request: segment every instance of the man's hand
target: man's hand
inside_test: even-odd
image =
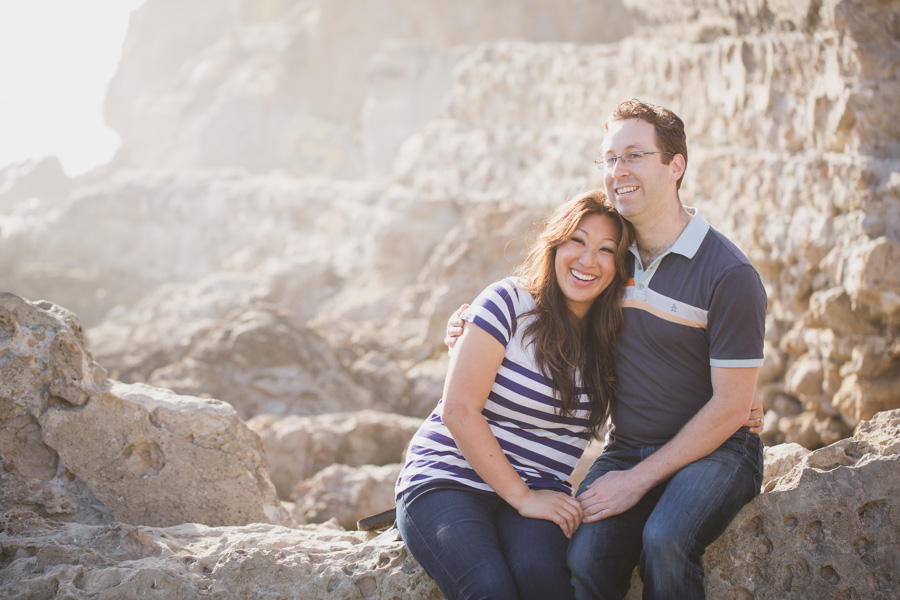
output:
[[[624,512],[636,505],[649,489],[642,482],[634,481],[633,470],[611,471],[603,475],[590,484],[584,492],[576,498],[581,504],[584,515],[583,522],[595,522]]]
[[[461,314],[468,308],[469,304],[464,304],[453,313],[448,321],[445,340],[444,338],[444,344],[448,347],[448,351],[452,351],[458,338],[462,335],[464,329],[465,323],[461,318]]]
[[[764,412],[761,399],[759,397],[758,393],[754,393],[754,395],[748,420],[743,425],[743,427],[747,427],[751,433],[759,435],[758,434],[762,433],[764,426]]]

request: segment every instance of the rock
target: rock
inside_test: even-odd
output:
[[[73,600],[184,599],[214,598],[224,600],[266,597],[275,600],[303,598],[325,598],[341,600],[406,598],[420,600],[439,600],[444,597],[392,531],[382,536],[360,532],[347,532],[332,523],[288,528],[262,523],[228,527],[213,527],[191,524],[162,528],[133,526],[119,523],[102,526],[55,522],[28,513],[5,515],[0,550],[5,558],[0,568],[0,596],[13,600],[66,597]]]
[[[152,372],[148,380],[152,385],[170,388],[184,394],[217,398],[231,404],[241,417],[246,418],[262,413],[281,415],[318,414],[371,408],[374,402],[372,393],[354,383],[349,371],[328,343],[315,332],[295,321],[287,311],[276,306],[260,304],[225,315],[222,320],[196,333],[183,349],[183,354],[178,360]],[[380,399],[385,407],[393,405],[393,398]]]
[[[811,451],[796,443],[784,443],[774,446],[765,448],[764,472],[763,487],[765,488],[768,482],[785,474],[792,470],[794,466],[802,460]]]
[[[842,380],[841,387],[832,399],[833,403],[840,411],[848,425],[856,425],[859,421],[869,419],[878,412],[894,407],[900,402],[900,373],[897,373],[878,378],[865,378],[852,374]]]
[[[900,567],[900,533],[894,517],[900,510],[900,499],[895,490],[900,471],[900,409],[880,413],[870,422],[861,423],[853,437],[806,454],[786,473],[768,480],[761,495],[745,506],[722,536],[709,547],[704,557],[706,594],[711,598],[849,598],[857,596],[885,600],[896,597],[900,587],[894,575]],[[767,457],[794,453],[795,447],[767,451]],[[633,585],[627,596],[629,600],[640,597],[640,585]]]
[[[0,505],[5,510],[32,505],[62,520],[76,519],[91,523],[112,521],[161,526],[188,522],[224,525],[260,522],[287,524],[291,519],[277,499],[267,471],[266,458],[259,437],[243,423],[227,403],[177,395],[167,390],[109,380],[85,347],[80,325],[71,313],[48,303],[31,303],[13,294],[1,293],[0,302],[0,457],[3,488]]]
[[[53,156],[27,161],[0,169],[0,205],[7,211],[11,208],[23,208],[18,201],[32,199],[53,199],[67,194],[72,188],[72,180],[66,176],[57,157]]]
[[[335,464],[357,467],[364,465],[389,465],[404,461],[406,447],[421,424],[422,419],[375,411],[365,411],[308,416],[290,416],[281,418],[270,415],[260,415],[249,420],[247,425],[259,434],[268,456],[271,476],[281,498],[289,500],[297,483],[310,478],[323,469]]]
[[[367,465],[355,467],[339,464],[333,464],[317,472],[312,478],[299,482],[292,491],[291,498],[295,503],[292,515],[299,523],[322,523],[334,518],[347,530],[355,529],[358,521],[363,518],[377,514],[394,507],[394,487],[402,467],[402,463],[381,466]]]
[[[816,397],[822,393],[823,380],[824,376],[822,362],[809,357],[793,362],[786,376],[785,389],[790,393],[799,396],[812,396]]]

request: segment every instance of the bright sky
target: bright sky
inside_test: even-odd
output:
[[[57,155],[66,173],[71,176],[81,174],[109,161],[119,144],[119,136],[103,122],[103,105],[108,84],[116,70],[128,24],[128,14],[146,0],[0,0],[0,168],[32,158]]]

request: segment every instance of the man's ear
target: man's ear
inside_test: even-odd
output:
[[[670,170],[670,183],[675,183],[681,178],[685,171],[686,167],[686,163],[683,154],[675,154],[669,164]]]

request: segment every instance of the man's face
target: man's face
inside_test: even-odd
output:
[[[672,176],[674,160],[667,165],[662,163],[665,154],[650,154],[645,156],[638,162],[629,164],[622,158],[618,159],[611,170],[606,170],[604,178],[607,194],[621,214],[638,226],[650,220],[661,213],[670,194],[677,194]],[[654,125],[639,119],[629,119],[610,123],[602,148],[604,157],[620,156],[632,152],[659,152]]]

